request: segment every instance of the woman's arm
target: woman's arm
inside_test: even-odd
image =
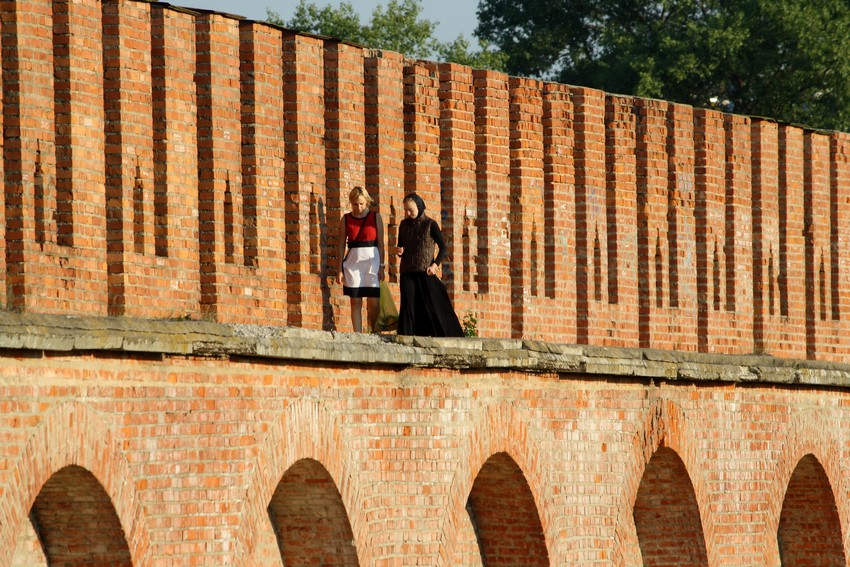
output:
[[[396,256],[401,257],[404,252],[405,240],[404,235],[406,231],[406,218],[400,222],[397,233]]]
[[[375,214],[376,231],[377,235],[377,244],[379,260],[380,263],[378,276],[380,281],[384,279],[385,256],[384,235],[384,228],[381,216],[377,211]]]
[[[445,257],[447,253],[446,249],[446,245],[439,227],[437,223],[432,219],[430,229],[430,235],[437,246],[438,252],[436,257],[426,269],[426,273],[430,275],[436,275],[438,267]]]
[[[447,254],[447,247],[438,224],[432,220],[431,224],[430,233],[431,237],[437,245],[438,251],[436,258],[433,260],[432,264],[437,265],[441,264]]]

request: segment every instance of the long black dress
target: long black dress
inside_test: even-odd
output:
[[[398,237],[398,246],[405,248],[400,265],[400,303],[398,329],[398,335],[409,335],[443,337],[463,337],[464,333],[453,307],[445,285],[436,275],[428,275],[425,270],[432,264],[439,264],[446,255],[446,247],[439,227],[435,221],[423,214],[414,219],[405,219],[400,223]],[[435,259],[434,253],[435,245],[439,250]]]

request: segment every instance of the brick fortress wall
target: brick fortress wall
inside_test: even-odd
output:
[[[347,304],[334,280],[336,229],[352,185],[365,185],[376,199],[393,244],[406,191],[419,191],[444,230],[452,252],[442,271],[460,315],[474,313],[482,336],[718,353],[768,352],[785,357],[840,360],[850,352],[848,321],[850,269],[850,134],[815,131],[770,121],[443,64],[418,61],[223,15],[131,0],[62,2],[34,1],[2,3],[3,162],[5,234],[0,301],[13,311],[161,318],[205,318],[226,323],[257,322],[331,330],[350,330]],[[396,259],[388,258],[391,284],[398,280]]]
[[[424,565],[438,567],[527,566],[626,567],[661,565],[760,567],[845,565],[848,551],[850,440],[845,433],[850,415],[850,365],[750,357],[564,345],[505,339],[387,340],[371,335],[177,321],[152,323],[138,320],[23,315],[0,318],[0,567],[106,566],[379,567]]]
[[[0,1],[2,100],[0,308],[0,567],[81,565],[294,567],[321,564],[353,566],[706,565],[714,566],[843,565],[848,558],[848,423],[850,136],[445,64],[418,61],[229,16],[139,0]],[[394,239],[406,191],[420,192],[450,241],[451,257],[442,270],[459,314],[474,312],[483,339],[429,340],[328,332],[350,330],[347,303],[333,279],[336,227],[351,186],[361,184],[371,191]],[[388,274],[396,293],[397,265],[391,256]]]

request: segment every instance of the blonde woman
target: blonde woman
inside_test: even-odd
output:
[[[369,194],[364,188],[357,186],[350,191],[349,196],[351,211],[341,218],[339,228],[338,253],[338,281],[343,287],[343,294],[350,297],[352,326],[355,332],[363,332],[362,307],[364,297],[367,303],[368,331],[373,329],[379,311],[380,281],[384,279],[384,227],[379,213],[370,209],[373,201]]]

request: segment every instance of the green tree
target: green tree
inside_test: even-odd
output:
[[[385,10],[380,5],[373,11],[370,23],[363,25],[350,3],[342,1],[337,7],[320,8],[306,0],[300,0],[291,20],[286,21],[279,14],[267,9],[267,22],[308,33],[323,35],[378,49],[384,49],[402,53],[410,57],[454,62],[481,68],[501,70],[504,64],[504,57],[486,42],[479,42],[479,51],[471,50],[468,41],[461,35],[454,42],[442,43],[433,36],[438,23],[420,17],[422,9],[420,0],[389,0]]]
[[[850,3],[843,0],[527,0],[480,0],[476,36],[494,43],[505,55],[508,73],[545,77],[619,93],[678,101],[699,106],[713,106],[743,114],[768,116],[787,122],[800,123],[819,128],[850,130]]]
[[[337,38],[359,44],[367,41],[364,32],[365,28],[361,25],[359,17],[350,3],[342,2],[338,8],[326,7],[321,9],[315,5],[301,0],[295,10],[291,20],[286,21],[277,13],[267,8],[267,21],[274,24],[305,32]]]
[[[470,50],[469,42],[462,36],[451,42],[438,44],[437,48],[438,60],[457,63],[480,69],[487,69],[504,71],[506,67],[507,54],[495,49],[486,40],[478,40],[478,51]]]

